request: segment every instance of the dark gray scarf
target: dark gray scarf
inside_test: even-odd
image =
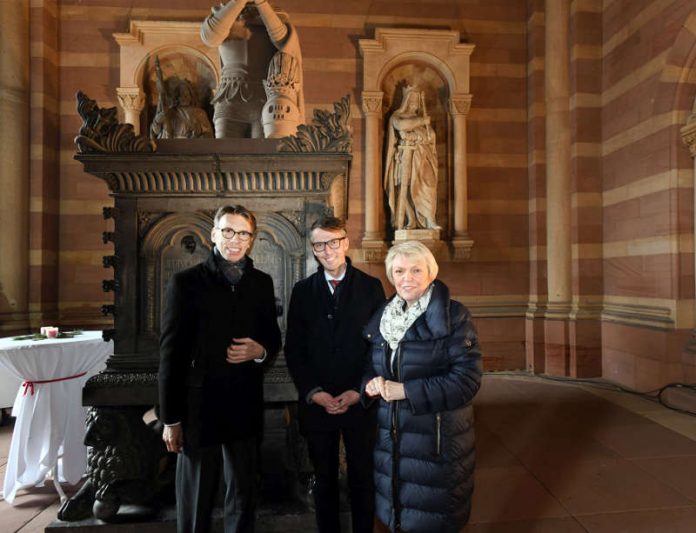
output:
[[[232,262],[225,259],[216,247],[214,249],[214,256],[219,269],[227,280],[232,286],[237,285],[242,278],[247,261],[245,255],[239,262]]]

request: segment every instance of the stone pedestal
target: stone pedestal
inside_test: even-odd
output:
[[[447,247],[445,242],[440,239],[441,229],[405,229],[403,230],[396,230],[394,234],[394,239],[393,243],[397,244],[401,242],[412,240],[418,241],[428,247],[438,261],[445,261],[449,260]]]

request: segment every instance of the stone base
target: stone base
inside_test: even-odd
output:
[[[469,259],[471,255],[471,251],[473,247],[474,242],[472,239],[464,238],[454,238],[451,243],[452,253],[452,261],[464,261]]]
[[[383,262],[386,257],[388,249],[387,243],[382,240],[378,239],[364,238],[361,244],[364,262],[374,262],[379,263]]]
[[[396,230],[394,234],[394,243],[409,240],[415,240],[420,241],[427,245],[425,241],[440,241],[441,229],[403,229],[401,230]]]
[[[431,251],[438,262],[445,262],[450,260],[449,255],[445,241],[440,241],[441,229],[409,229],[405,230],[396,230],[394,236],[393,244],[411,240],[419,241]]]

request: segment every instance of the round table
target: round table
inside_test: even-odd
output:
[[[101,331],[85,331],[73,338],[17,341],[10,338],[0,338],[0,367],[23,381],[16,396],[12,413],[16,418],[3,485],[4,499],[11,505],[18,489],[42,485],[48,473],[52,470],[57,490],[64,500],[60,482],[77,483],[85,473],[87,462],[87,451],[84,443],[86,411],[81,402],[81,394],[85,381],[93,374],[102,369],[108,356],[113,353],[113,341],[103,342]]]

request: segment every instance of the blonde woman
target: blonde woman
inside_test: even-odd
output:
[[[472,400],[480,385],[481,370],[478,338],[468,310],[458,302],[451,300],[447,286],[437,279],[438,266],[431,252],[420,242],[408,241],[392,246],[385,261],[387,276],[397,292],[369,321],[365,334],[371,345],[371,366],[364,380],[364,397],[379,399],[377,444],[375,450],[376,517],[391,530],[412,533],[458,533],[468,521],[473,489],[474,441]]]

